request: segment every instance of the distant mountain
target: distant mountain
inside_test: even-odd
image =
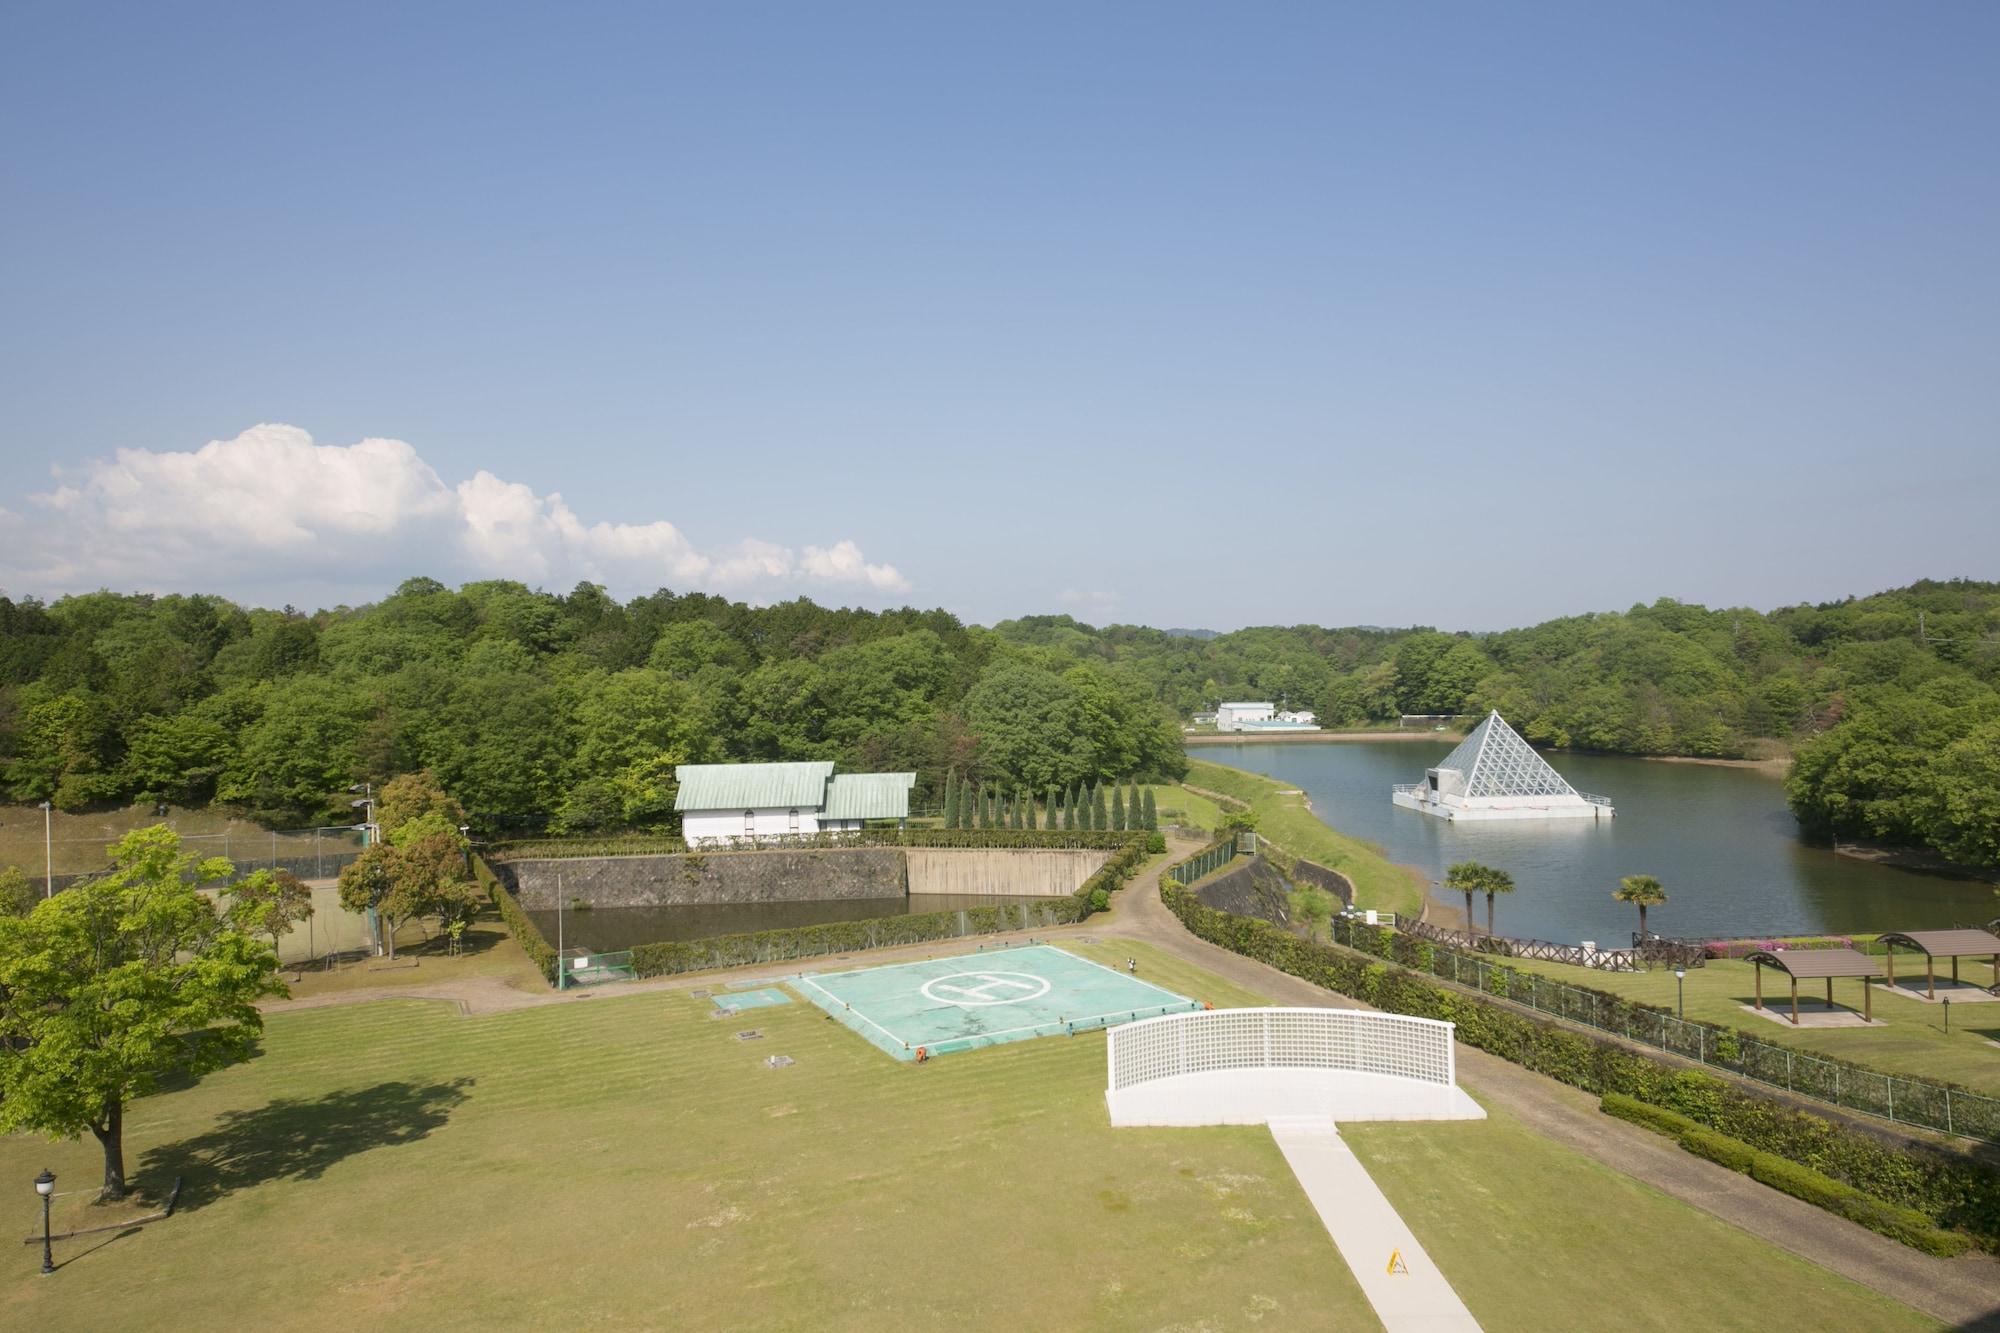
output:
[[[1220,632],[1209,629],[1185,628],[1171,628],[1161,631],[1166,637],[1199,640],[1210,640],[1220,637]]]

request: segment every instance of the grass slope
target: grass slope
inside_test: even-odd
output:
[[[1191,758],[1186,784],[1245,802],[1258,815],[1260,833],[1290,853],[1330,867],[1348,876],[1356,886],[1359,906],[1416,916],[1422,911],[1425,885],[1415,872],[1390,862],[1375,845],[1336,831],[1309,808],[1304,797],[1277,781],[1222,765]]]
[[[135,1174],[151,1189],[187,1173],[183,1212],[167,1224],[59,1243],[59,1275],[42,1280],[26,1245],[0,1279],[0,1322],[11,1327],[180,1328],[193,1307],[212,1326],[833,1328],[1377,1328],[1376,1322],[1267,1133],[1255,1128],[1111,1131],[1102,1113],[1104,1035],[1025,1042],[908,1066],[893,1062],[804,1002],[721,1020],[685,991],[614,995],[483,1018],[461,1018],[447,1005],[398,1000],[272,1016],[259,1058],[132,1108],[129,1135]],[[1488,1330],[1564,1328],[1664,1326],[1693,1312],[1727,1327],[1737,1307],[1714,1288],[1804,1295],[1827,1327],[1923,1327],[1912,1313],[1498,1119],[1485,1124],[1355,1127],[1357,1147]],[[58,1224],[90,1224],[94,1151],[17,1136],[0,1140],[0,1179],[21,1183],[6,1214],[23,1237],[35,1228],[31,1176],[46,1162],[60,1174]],[[1111,941],[1077,948],[1104,963],[1137,956],[1141,977],[1224,1006],[1260,998],[1147,946]]]
[[[1875,989],[1873,1015],[1886,1025],[1878,1028],[1798,1028],[1761,1019],[1740,1008],[1754,1001],[1753,965],[1739,960],[1711,960],[1704,967],[1686,972],[1685,1015],[1743,1030],[1763,1040],[1859,1062],[1877,1069],[1948,1081],[2000,1097],[2000,1054],[1991,1043],[2000,1041],[2000,1003],[1953,1003],[1950,1034],[1945,1033],[1942,1008]],[[1632,973],[1611,973],[1554,963],[1509,960],[1510,966],[1551,976],[1574,985],[1611,992],[1671,1010],[1676,1004],[1676,983],[1671,968]],[[1765,1005],[1788,1012],[1790,980],[1772,968],[1764,969]],[[1834,985],[1835,1004],[1858,1008],[1861,1001],[1858,982],[1843,978]],[[1962,959],[1961,977],[1987,985],[1992,979],[1989,964]],[[1922,976],[1922,958],[1901,954],[1897,963],[1899,980]],[[1824,997],[1824,983],[1801,982],[1801,998]]]

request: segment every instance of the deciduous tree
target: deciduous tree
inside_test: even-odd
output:
[[[103,1148],[103,1197],[116,1200],[126,1193],[123,1147],[124,1116],[132,1100],[155,1090],[166,1080],[195,1079],[247,1054],[262,1025],[255,1001],[282,992],[272,951],[227,923],[197,884],[225,879],[232,869],[221,857],[202,860],[182,852],[179,837],[163,826],[128,833],[111,851],[112,871],[39,903],[25,916],[0,918],[0,1128],[71,1139],[88,1130]]]

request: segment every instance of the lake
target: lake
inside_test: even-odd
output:
[[[643,944],[693,940],[723,935],[999,905],[1038,904],[1050,900],[1035,897],[947,894],[875,898],[652,907],[602,908],[562,912],[562,937],[565,947],[582,947],[601,952],[625,950]],[[558,939],[557,912],[529,910],[528,915],[552,944]]]
[[[1649,927],[1668,935],[1756,935],[1928,928],[1981,924],[2000,914],[2000,901],[1987,884],[1864,862],[1805,842],[1785,802],[1782,779],[1762,770],[1609,756],[1544,754],[1574,787],[1611,797],[1618,814],[1610,821],[1454,823],[1390,805],[1391,785],[1417,781],[1453,748],[1450,742],[1385,742],[1208,744],[1189,751],[1191,757],[1265,774],[1304,791],[1320,817],[1341,831],[1379,844],[1393,861],[1417,868],[1436,881],[1451,862],[1476,859],[1512,873],[1518,890],[1496,904],[1496,928],[1504,934],[1569,942],[1628,943],[1637,910],[1609,898],[1621,875],[1655,874],[1667,888],[1669,903],[1649,911]],[[1484,899],[1475,897],[1475,918],[1484,925]]]

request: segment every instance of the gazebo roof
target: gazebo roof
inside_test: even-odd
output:
[[[1952,929],[1906,932],[1886,932],[1879,937],[1886,944],[1900,944],[1923,952],[1932,957],[2000,956],[2000,936],[1983,929]]]
[[[1747,955],[1749,961],[1773,966],[1797,979],[1812,979],[1846,977],[1870,977],[1883,974],[1879,961],[1852,949],[1813,949],[1809,950],[1759,951]]]

